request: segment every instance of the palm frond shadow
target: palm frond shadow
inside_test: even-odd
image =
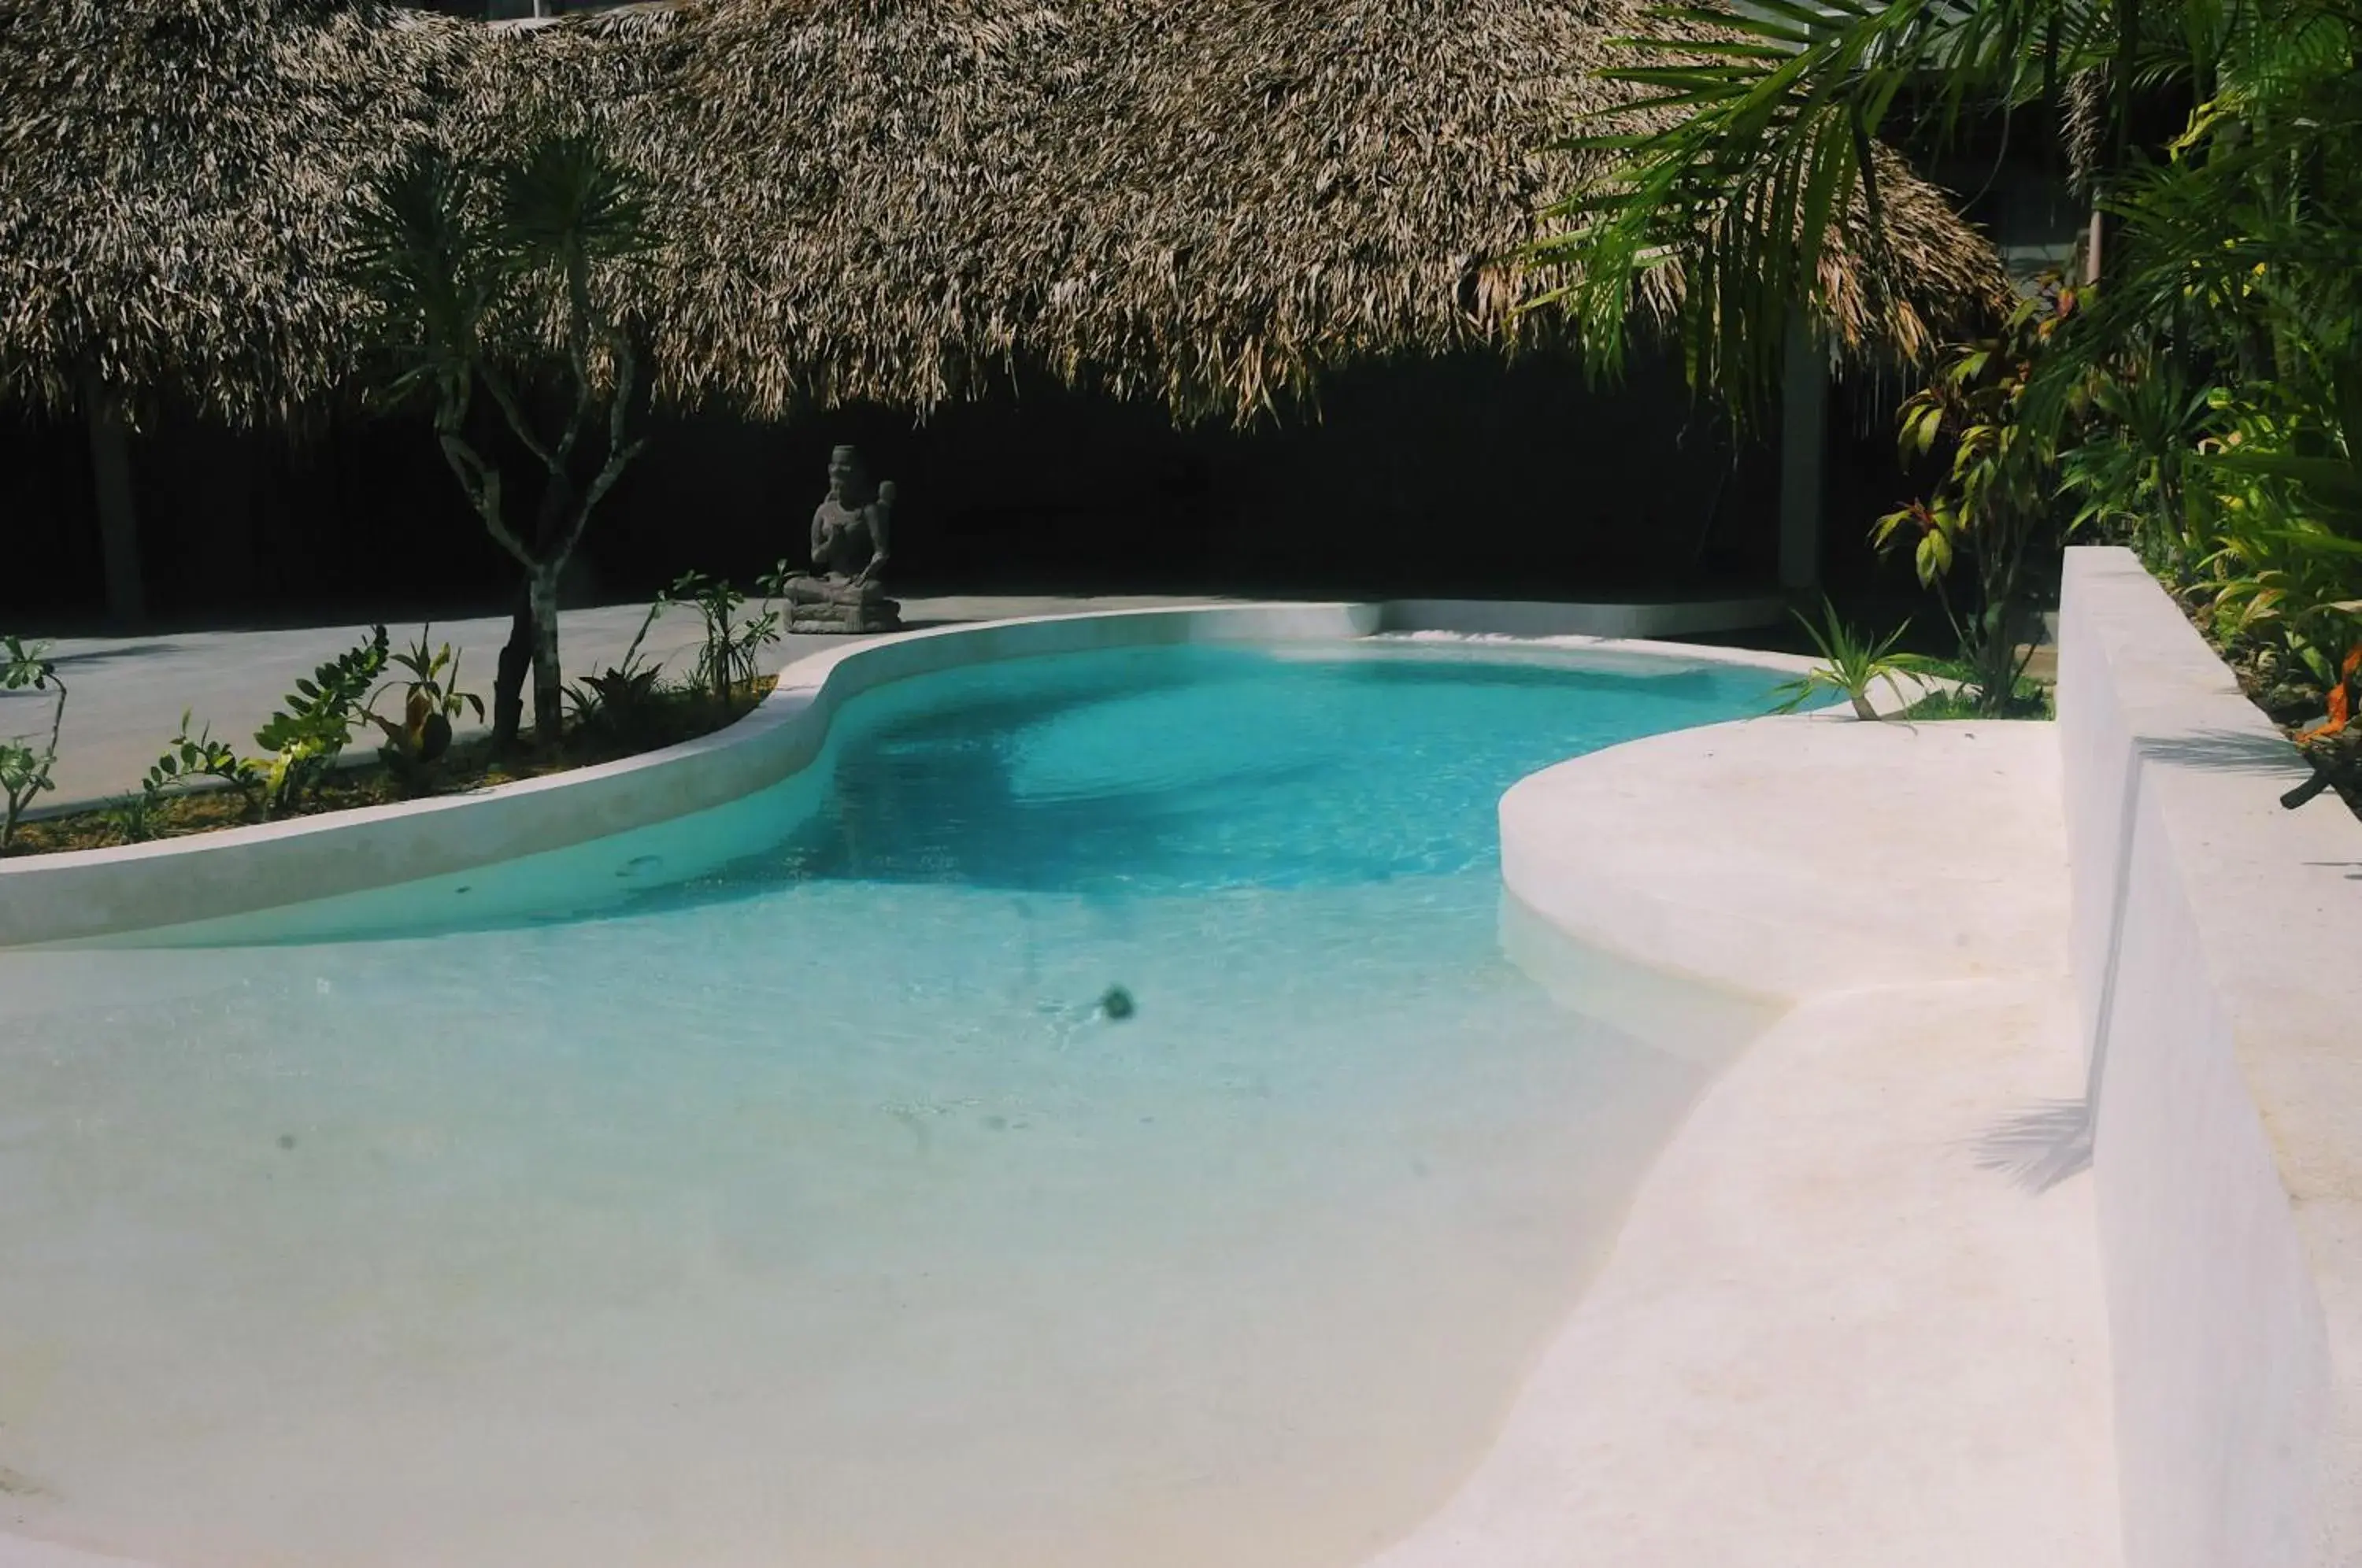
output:
[[[2160,761],[2208,771],[2240,773],[2298,775],[2306,766],[2291,744],[2276,735],[2232,730],[2208,729],[2174,736],[2143,739],[2141,748],[2143,755]]]
[[[2092,1149],[2092,1120],[2086,1100],[2045,1100],[2005,1116],[1973,1141],[1974,1160],[1978,1169],[2003,1173],[2023,1190],[2038,1195],[2090,1167]]]

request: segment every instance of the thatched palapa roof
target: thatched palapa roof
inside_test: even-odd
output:
[[[360,365],[354,337],[360,306],[336,275],[335,259],[359,184],[424,137],[481,146],[501,136],[510,104],[537,72],[523,68],[529,39],[469,23],[340,0],[0,0],[0,392],[49,406],[70,404],[91,376],[121,395],[173,390],[235,421],[268,419],[348,392]],[[536,58],[570,54],[554,44]]]
[[[1247,414],[1307,387],[1321,368],[1363,357],[1527,344],[1551,324],[1516,310],[1539,286],[1516,262],[1540,204],[1575,172],[1550,146],[1595,108],[1608,38],[1633,29],[1639,0],[712,0],[524,30],[453,22],[361,0],[0,0],[0,390],[62,404],[89,372],[123,390],[172,387],[232,417],[259,418],[350,390],[353,309],[330,266],[357,182],[420,137],[478,149],[585,115],[605,122],[649,177],[668,244],[635,301],[664,396],[777,416],[802,405],[866,399],[925,409],[1029,364],[1193,414]],[[1891,182],[1890,238],[1877,268],[1835,257],[1824,275],[1840,338],[1915,348],[1934,320],[1990,300],[1999,275],[1990,249],[1925,185]]]

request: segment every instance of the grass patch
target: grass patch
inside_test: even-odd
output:
[[[1907,721],[1959,721],[1995,717],[1978,711],[1973,695],[1959,690],[1937,690],[1928,691],[1906,708],[1899,717]],[[2056,717],[2051,689],[2033,680],[2021,678],[2003,712],[1996,717],[2014,720],[2045,720]]]
[[[274,820],[290,820],[441,795],[463,794],[636,756],[713,733],[745,716],[772,690],[773,677],[738,683],[725,702],[704,687],[671,687],[642,693],[625,711],[591,708],[568,723],[559,745],[544,748],[524,736],[506,753],[496,752],[488,735],[457,741],[438,762],[422,769],[396,770],[372,754],[363,764],[337,767],[293,810]],[[137,793],[109,804],[22,823],[5,853],[10,856],[112,847],[250,825],[259,819],[238,791],[224,788],[183,790],[167,794],[149,807]]]

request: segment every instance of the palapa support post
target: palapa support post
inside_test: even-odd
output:
[[[1790,311],[1784,342],[1779,504],[1779,566],[1781,587],[1794,598],[1803,599],[1816,593],[1821,586],[1828,370],[1827,352],[1801,307]]]
[[[120,407],[95,371],[83,377],[83,399],[93,468],[94,497],[101,536],[108,620],[116,625],[133,628],[145,621],[144,591],[127,436]]]

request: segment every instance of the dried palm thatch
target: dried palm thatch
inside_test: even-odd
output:
[[[806,399],[932,403],[1014,359],[1168,402],[1178,413],[1245,416],[1307,387],[1319,368],[1352,357],[1490,345],[1512,350],[1553,329],[1551,316],[1518,310],[1548,284],[1519,263],[1539,205],[1579,173],[1571,155],[1545,150],[1607,102],[1593,73],[1638,8],[1627,0],[1099,0],[1062,8],[1030,0],[708,0],[683,10],[682,97],[645,127],[647,149],[685,205],[674,215],[680,261],[660,291],[672,349],[664,373],[678,395],[724,392],[771,414]],[[1838,254],[1823,277],[1839,340],[1919,350],[1936,320],[1990,304],[2002,286],[1992,251],[1932,190],[1894,170],[1882,274]]]
[[[355,185],[423,138],[480,150],[546,124],[602,120],[648,176],[667,248],[634,296],[662,395],[767,415],[856,399],[923,408],[975,391],[1019,363],[1169,404],[1177,414],[1249,417],[1307,390],[1320,368],[1355,358],[1489,345],[1510,352],[1552,330],[1548,314],[1518,310],[1545,285],[1518,262],[1539,205],[1574,174],[1567,154],[1541,151],[1600,104],[1591,73],[1638,0],[696,0],[530,30],[456,23],[363,0],[0,0],[0,392],[55,405],[86,386],[176,390],[226,417],[270,419],[348,393],[364,373],[351,299],[333,267]],[[1839,256],[1825,281],[1841,339],[1915,348],[1935,319],[1977,308],[1999,285],[1991,250],[1927,188],[1897,180],[1875,265]]]
[[[70,403],[90,380],[123,392],[197,382],[224,412],[248,417],[336,384],[335,330],[349,305],[323,278],[322,254],[340,193],[377,158],[390,127],[432,124],[436,29],[398,28],[306,0],[6,0],[0,4],[0,370],[8,391],[43,403]]]
[[[599,55],[590,39],[550,42],[362,0],[0,0],[0,395],[60,407],[93,391],[133,403],[168,392],[237,423],[281,419],[355,392],[367,371],[358,327],[365,310],[337,265],[359,186],[425,138],[479,149],[512,134],[520,116],[535,112],[548,69]]]

